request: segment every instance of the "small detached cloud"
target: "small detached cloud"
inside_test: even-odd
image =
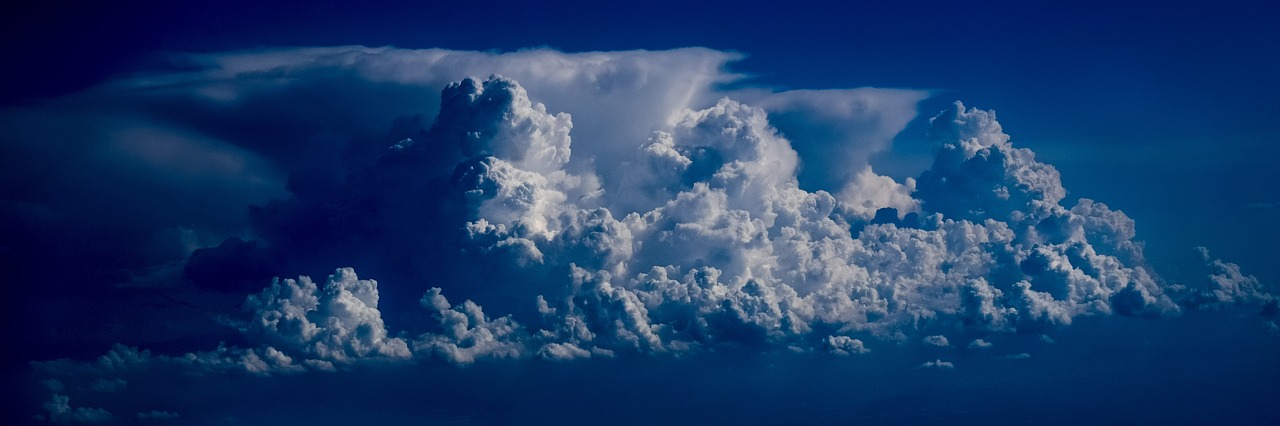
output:
[[[939,360],[929,361],[921,364],[918,368],[925,369],[950,370],[955,369],[955,365],[951,362],[938,359]]]
[[[173,420],[181,417],[179,413],[166,411],[152,410],[153,411],[140,412],[136,413],[136,418],[143,420]]]
[[[929,346],[944,347],[949,347],[950,343],[946,337],[942,335],[931,335],[923,338],[921,342]]]
[[[1275,306],[1277,298],[1274,287],[1266,285],[1253,276],[1244,274],[1238,265],[1213,258],[1206,247],[1197,247],[1196,249],[1210,271],[1206,284],[1200,291],[1190,296],[1185,303],[1198,307],[1211,308],[1236,305],[1254,305]]]
[[[983,339],[975,339],[969,343],[967,347],[970,349],[985,349],[992,348],[993,344]]]
[[[847,336],[828,336],[826,340],[827,347],[829,352],[838,355],[848,355],[869,353],[870,349],[866,348],[861,340],[851,338]]]

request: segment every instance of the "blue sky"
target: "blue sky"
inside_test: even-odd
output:
[[[1150,414],[1168,400],[1232,406],[1230,423],[1269,423],[1280,416],[1264,397],[1277,390],[1275,318],[1280,167],[1275,168],[1280,65],[1280,8],[1264,2],[1233,1],[1174,4],[915,2],[890,6],[798,1],[772,4],[648,2],[621,5],[397,2],[361,7],[339,2],[188,5],[140,1],[97,6],[53,2],[6,13],[3,42],[13,65],[0,70],[0,133],[3,139],[0,254],[15,284],[4,321],[25,346],[3,357],[14,422],[307,422],[380,408],[388,422],[411,417],[443,423],[705,421],[710,411],[742,423],[805,421],[900,423],[1016,419],[1198,423],[1217,415],[1211,410]],[[343,397],[305,389],[385,389],[387,397]],[[658,404],[668,407],[619,420],[609,403],[636,410]],[[582,418],[551,407],[580,400]],[[1069,404],[1105,406],[1096,412],[1062,411]],[[689,398],[661,397],[684,382]],[[580,394],[616,388],[616,398]],[[265,390],[207,398],[247,387]]]

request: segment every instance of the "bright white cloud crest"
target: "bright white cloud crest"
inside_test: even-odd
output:
[[[249,318],[240,327],[261,346],[168,358],[122,347],[112,351],[118,358],[268,373],[338,368],[356,361],[437,358],[464,365],[487,357],[564,359],[715,350],[723,346],[859,355],[885,344],[917,344],[940,348],[989,348],[982,336],[1066,326],[1080,316],[1119,314],[1153,316],[1176,314],[1185,299],[1213,303],[1267,303],[1275,298],[1233,265],[1216,260],[1211,293],[1164,283],[1147,265],[1128,216],[1085,198],[1068,208],[1057,170],[1012,144],[992,112],[956,105],[932,119],[930,133],[942,148],[929,171],[902,182],[874,173],[868,160],[914,117],[922,92],[863,89],[856,91],[724,92],[715,85],[737,78],[722,69],[735,55],[706,50],[570,54],[541,50],[503,54],[351,48],[281,50],[197,56],[204,70],[126,82],[125,86],[187,91],[230,106],[254,92],[349,72],[369,81],[400,85],[445,87],[434,126],[378,152],[376,160],[354,169],[329,191],[379,208],[359,223],[401,242],[387,246],[419,257],[434,253],[439,268],[489,268],[514,282],[441,281],[442,277],[470,277],[472,272],[430,271],[420,279],[432,287],[419,302],[434,324],[386,324],[379,308],[379,284],[340,268],[321,287],[308,278],[279,279],[246,301]],[[802,151],[828,157],[807,159],[771,121],[776,117],[795,126],[801,116],[833,131],[832,147],[808,146]],[[488,285],[537,314],[521,316],[471,301],[450,302],[451,292],[482,295]],[[326,213],[276,207],[258,231],[279,248],[292,248],[288,240],[272,240],[274,225]],[[827,189],[802,189],[799,177],[806,166]],[[50,415],[95,415],[70,411],[64,398],[56,400]],[[290,203],[306,207],[316,195],[296,190]],[[356,241],[357,232],[345,226],[335,241]],[[937,358],[919,367],[949,369],[955,365]],[[486,79],[458,79],[459,75],[492,75]],[[802,115],[830,106],[830,114]],[[423,248],[458,243],[458,248]]]

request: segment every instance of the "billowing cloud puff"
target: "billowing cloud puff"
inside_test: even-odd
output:
[[[459,147],[464,157],[489,156],[503,158],[522,168],[538,172],[549,172],[562,168],[570,159],[569,134],[572,124],[567,114],[548,115],[543,104],[532,104],[524,89],[512,80],[497,78],[480,83],[470,78],[448,86],[443,90],[441,111],[432,130],[433,143]]]
[[[470,300],[453,307],[437,288],[433,288],[421,300],[422,306],[433,311],[443,330],[441,332],[424,334],[414,342],[414,350],[420,353],[437,355],[453,363],[465,364],[473,362],[480,357],[520,357],[525,355],[526,349],[522,341],[525,337],[520,326],[509,317],[490,319],[480,307]]]
[[[1049,165],[1035,161],[1035,155],[1029,149],[1012,147],[1009,136],[1004,133],[993,112],[965,108],[960,102],[931,120],[930,136],[942,142],[942,146],[931,169],[923,173],[918,181],[917,197],[922,200],[925,209],[956,219],[972,219],[993,218],[1004,221],[1011,213],[1028,211],[1040,204],[1055,205],[1066,196],[1057,170]]]
[[[870,350],[866,348],[861,340],[850,338],[847,336],[830,336],[825,340],[828,346],[828,350],[832,353],[839,355],[862,354],[870,352]]]
[[[410,355],[406,342],[401,338],[389,337],[377,306],[379,298],[376,281],[358,279],[354,271],[345,267],[331,275],[321,290],[307,277],[278,280],[258,294],[249,296],[244,306],[251,312],[253,317],[244,328],[246,333],[263,335],[267,340],[326,362],[347,363],[354,359],[377,357],[406,358]],[[251,369],[266,371],[269,363],[280,365],[292,364],[290,357],[269,346],[266,354],[269,362],[252,353],[246,355],[252,358]]]
[[[919,211],[919,201],[912,196],[916,183],[914,178],[907,178],[904,183],[898,183],[889,177],[878,175],[868,166],[855,174],[848,180],[843,188],[835,196],[846,205],[848,209],[862,219],[872,219],[880,209],[891,208],[900,214],[905,214]]]
[[[1243,274],[1238,265],[1211,257],[1207,248],[1197,247],[1196,249],[1211,270],[1210,274],[1207,278],[1207,286],[1197,294],[1192,295],[1189,303],[1211,307],[1223,305],[1269,305],[1274,312],[1276,300],[1276,293],[1268,286],[1263,284],[1255,277]]]

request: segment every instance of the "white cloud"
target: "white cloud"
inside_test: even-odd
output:
[[[942,347],[949,347],[950,344],[946,336],[940,335],[931,335],[923,338],[922,341],[924,344],[933,346]]]
[[[870,352],[870,349],[866,348],[861,340],[851,338],[847,336],[828,336],[825,340],[829,352],[839,355],[864,354]]]
[[[951,362],[938,359],[939,360],[929,361],[921,364],[918,368],[927,369],[950,370],[955,368],[955,365]]]
[[[1058,171],[1050,165],[1035,161],[1035,154],[1026,148],[1014,148],[995,116],[994,112],[968,108],[958,102],[931,120],[931,137],[942,142],[942,147],[931,169],[923,173],[917,183],[919,197],[928,211],[938,212],[954,219],[975,219],[992,218],[1006,221],[1012,214],[1029,212],[1045,204],[1055,205],[1066,196]]]
[[[506,358],[516,358],[528,356],[528,349],[522,341],[525,337],[521,326],[508,316],[494,319],[487,316],[479,306],[469,300],[453,307],[442,294],[439,288],[432,288],[421,300],[421,306],[433,311],[443,330],[439,333],[426,333],[413,341],[414,352],[422,355],[435,354],[451,362],[459,364],[469,364],[483,357]]]
[[[1194,303],[1202,306],[1213,307],[1225,305],[1260,305],[1268,303],[1274,303],[1276,296],[1270,289],[1253,276],[1244,274],[1238,265],[1211,257],[1207,248],[1198,246],[1196,249],[1210,270],[1206,288],[1194,296]]]
[[[548,114],[543,103],[531,103],[524,88],[512,80],[495,76],[481,82],[470,78],[448,85],[441,94],[443,108],[432,131],[437,140],[431,142],[451,144],[460,147],[465,157],[490,156],[502,158],[523,169],[546,174],[561,168],[570,160],[569,133],[573,125],[567,113]]]
[[[389,337],[377,307],[379,298],[376,280],[360,280],[351,268],[341,268],[330,276],[321,290],[308,278],[276,280],[259,294],[248,296],[245,306],[253,316],[243,330],[248,333],[264,335],[269,341],[279,343],[301,355],[335,363],[349,363],[356,359],[374,357],[391,358],[408,358],[410,354],[406,341],[397,337]],[[295,367],[290,356],[268,345],[262,355],[252,351],[245,355],[244,361],[251,371],[264,372],[272,370],[271,366],[290,369]]]
[[[920,202],[911,195],[915,190],[916,183],[914,178],[907,178],[903,183],[899,183],[889,177],[878,175],[868,166],[853,176],[837,194],[837,198],[841,201],[853,212],[864,220],[873,218],[877,210],[884,208],[893,208],[897,210],[900,216],[907,213],[919,211]]]
[[[665,350],[662,341],[648,316],[648,310],[635,293],[611,284],[611,275],[604,271],[593,273],[572,265],[572,288],[570,293],[555,309],[555,314],[548,309],[543,310],[544,314],[559,315],[549,320],[559,324],[552,330],[569,345],[565,348],[590,348],[594,351],[598,346],[611,354],[619,351],[632,352],[660,352]]]
[[[538,356],[545,359],[562,361],[563,360],[571,360],[581,358],[588,358],[592,356],[591,352],[581,348],[572,343],[556,343],[552,342],[542,346],[538,351]]]

